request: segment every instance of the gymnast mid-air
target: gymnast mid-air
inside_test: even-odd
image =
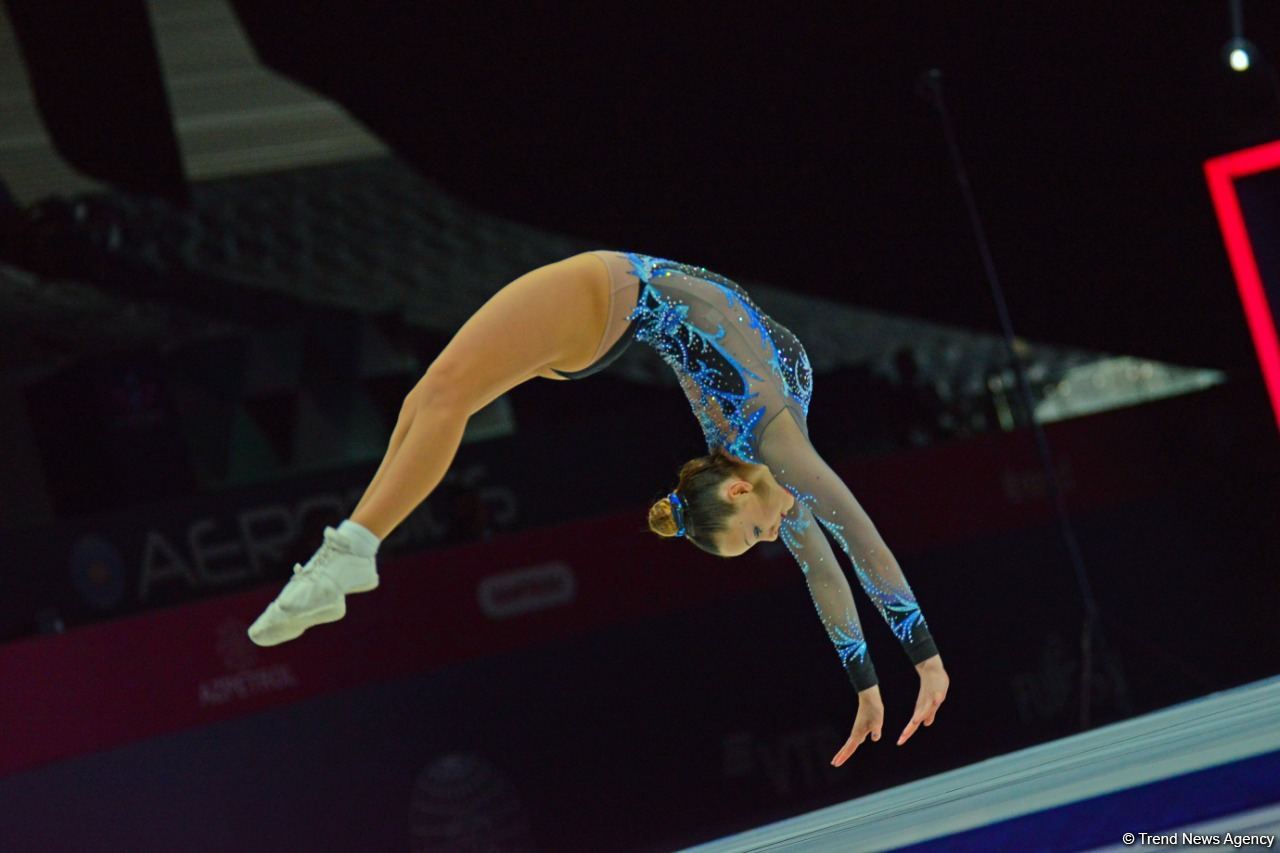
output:
[[[636,338],[653,348],[674,371],[703,430],[709,452],[682,465],[675,488],[649,509],[649,528],[662,537],[683,537],[703,551],[723,557],[738,557],[760,541],[782,540],[802,570],[818,613],[859,697],[853,732],[831,762],[840,767],[867,737],[879,741],[885,710],[847,579],[823,530],[847,553],[861,586],[894,633],[921,677],[915,712],[896,742],[901,746],[922,724],[930,727],[949,687],[949,678],[914,595],[895,558],[850,490],[811,446],[806,425],[813,380],[807,354],[793,333],[760,310],[737,283],[705,269],[636,253],[603,250],[582,253],[530,271],[503,287],[463,324],[404,400],[383,460],[357,506],[337,528],[325,528],[323,544],[249,628],[250,639],[265,647],[292,640],[311,626],[343,618],[346,594],[373,590],[379,583],[375,562],[378,545],[439,485],[457,452],[468,419],[503,393],[532,378],[579,379],[605,368]]]

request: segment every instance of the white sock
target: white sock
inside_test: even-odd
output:
[[[349,519],[342,521],[337,529],[338,533],[344,535],[352,545],[353,552],[362,557],[375,557],[381,541],[376,535],[363,526]]]

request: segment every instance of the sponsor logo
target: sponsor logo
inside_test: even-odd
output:
[[[342,519],[363,493],[363,486],[345,495],[335,492],[313,494],[291,503],[271,502],[235,510],[214,512],[173,524],[148,528],[142,532],[140,549],[120,548],[103,535],[86,535],[77,540],[67,557],[72,582],[80,596],[93,608],[106,611],[123,605],[129,586],[134,586],[137,604],[146,604],[158,592],[176,586],[190,590],[210,590],[242,584],[262,577],[284,565],[299,538],[307,534],[307,520],[314,516]],[[443,482],[474,489],[495,529],[511,525],[518,517],[516,496],[509,487],[480,485],[488,472],[484,465],[474,464],[450,471]],[[429,500],[418,507],[393,534],[393,546],[398,549],[438,541],[449,533],[449,524],[437,517]],[[116,533],[113,538],[119,541],[126,538]]]
[[[109,610],[117,606],[123,598],[125,590],[125,573],[123,557],[113,543],[98,536],[89,535],[78,538],[70,549],[68,560],[72,584],[83,601],[96,610]]]
[[[842,778],[837,768],[831,767],[830,758],[843,746],[844,736],[829,724],[785,731],[760,737],[746,731],[728,733],[722,737],[722,777],[726,779],[758,778],[764,776],[777,796],[785,796],[832,787]]]
[[[410,798],[410,826],[412,850],[416,853],[445,850],[493,850],[534,849],[536,845],[529,813],[516,786],[500,767],[480,756],[469,753],[450,753],[438,757],[418,774]]]
[[[576,582],[570,567],[563,562],[553,562],[486,577],[477,586],[477,598],[482,611],[492,619],[503,619],[571,603],[576,597]]]
[[[259,652],[247,637],[247,625],[238,619],[228,618],[219,624],[215,633],[215,650],[222,663],[233,672],[202,681],[198,685],[198,699],[200,707],[221,706],[232,702],[296,687],[300,685],[297,676],[286,663],[256,668]]]
[[[1054,631],[1044,636],[1040,656],[1035,669],[1013,673],[1010,683],[1019,717],[1024,723],[1033,724],[1037,722],[1070,718],[1079,711],[1081,663],[1074,650],[1060,633]],[[1091,677],[1090,702],[1091,708],[1117,711],[1126,715],[1133,713],[1122,661],[1115,653],[1104,653],[1095,646]]]
[[[216,677],[199,683],[197,688],[200,707],[219,706],[232,702],[297,687],[300,682],[287,663],[270,666]]]

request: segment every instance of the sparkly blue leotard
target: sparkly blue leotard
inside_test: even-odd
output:
[[[797,498],[792,509],[783,519],[780,536],[802,570],[818,613],[856,690],[878,684],[854,604],[850,586],[822,529],[836,541],[851,560],[859,582],[914,664],[938,653],[914,595],[894,557],[870,519],[841,479],[827,465],[808,440],[807,415],[812,392],[812,375],[808,355],[793,333],[760,310],[737,283],[706,269],[635,253],[625,253],[643,287],[630,317],[636,339],[652,347],[675,372],[704,433],[708,449],[720,446],[741,459],[769,466],[774,478]]]

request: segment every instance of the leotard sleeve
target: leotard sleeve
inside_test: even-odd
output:
[[[869,517],[839,476],[827,465],[787,413],[782,411],[764,434],[759,454],[774,476],[797,500],[783,521],[780,537],[802,570],[817,612],[855,689],[861,691],[878,684],[847,578],[821,528],[848,554],[860,585],[899,641],[913,665],[939,654],[914,594],[894,556]]]

